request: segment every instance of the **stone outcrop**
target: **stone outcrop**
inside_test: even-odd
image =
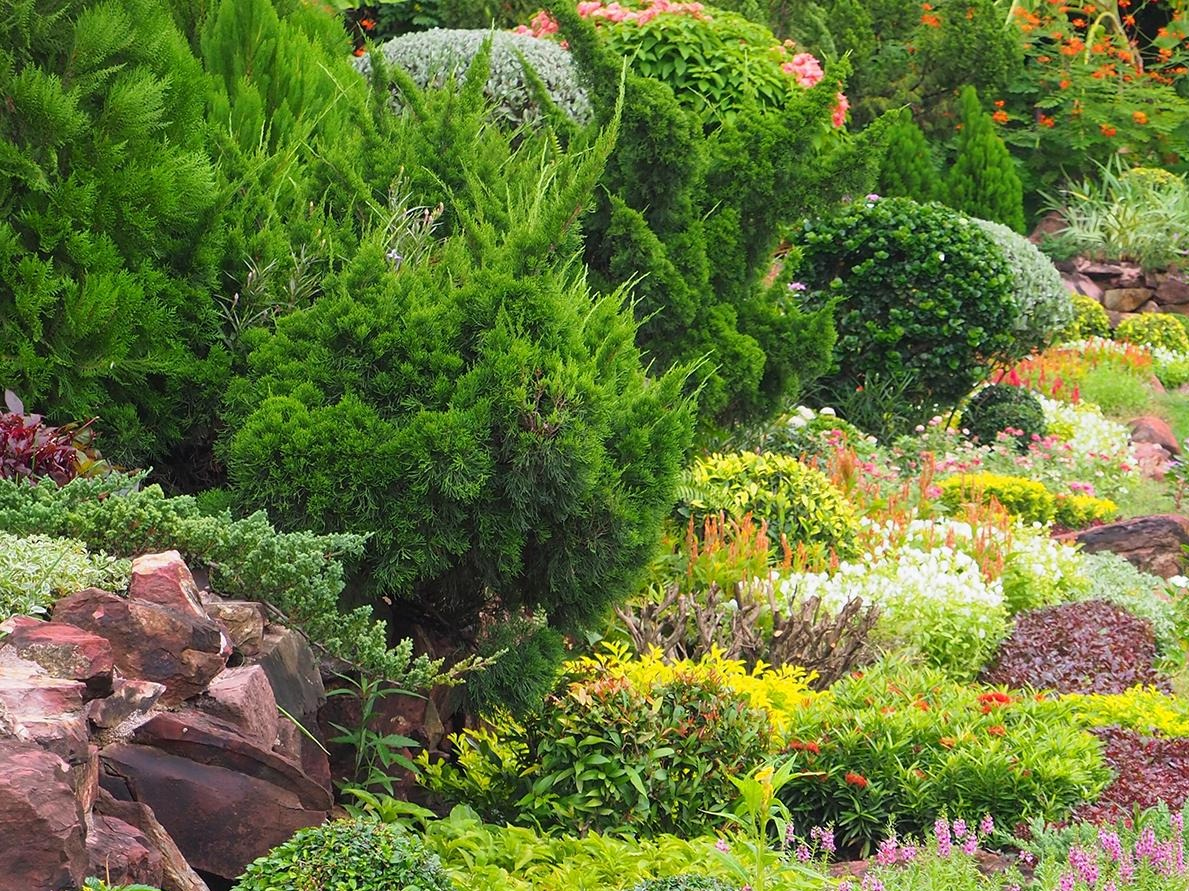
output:
[[[178,553],[168,552],[135,559],[128,597],[91,588],[56,602],[51,621],[15,616],[3,622],[0,663],[0,891],[75,891],[87,875],[109,876],[112,884],[141,883],[171,891],[209,891],[197,871],[234,880],[247,864],[301,829],[325,821],[333,802],[329,762],[324,752],[280,713],[279,701],[314,733],[325,694],[317,661],[305,638],[291,629],[267,624],[261,605],[222,599],[200,588]]]
[[[1106,551],[1114,552],[1126,558],[1141,570],[1166,578],[1182,574],[1183,547],[1189,543],[1189,517],[1171,514],[1127,519],[1074,533],[1069,533],[1058,538],[1079,542],[1084,551],[1091,553]]]
[[[1113,326],[1138,313],[1155,312],[1189,314],[1189,278],[1177,269],[1161,272],[1145,271],[1137,264],[1126,262],[1100,262],[1082,258],[1055,263],[1060,271],[1067,288],[1072,292],[1084,294],[1100,302],[1109,313]]]

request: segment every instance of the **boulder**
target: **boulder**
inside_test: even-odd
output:
[[[85,684],[90,698],[108,695],[112,689],[114,661],[110,643],[104,638],[67,623],[35,621],[18,625],[4,638],[2,647],[13,649],[21,658],[38,664],[54,677],[77,680]]]
[[[267,616],[263,605],[255,602],[224,600],[212,594],[203,599],[208,614],[224,628],[235,650],[245,657],[253,657],[259,654],[262,645]]]
[[[236,727],[240,734],[265,749],[272,749],[278,741],[279,715],[273,691],[267,675],[258,664],[227,669],[215,678],[203,695],[194,700],[193,706],[204,713],[223,720]]]
[[[1177,304],[1189,304],[1189,283],[1179,276],[1167,275],[1162,276],[1156,288],[1156,299],[1163,305]]]
[[[1144,571],[1166,578],[1182,573],[1182,548],[1189,543],[1189,517],[1171,514],[1126,519],[1097,527],[1063,535],[1057,538],[1080,543],[1084,551],[1091,553],[1109,551],[1119,554]]]
[[[147,840],[149,847],[159,855],[162,875],[158,884],[162,891],[209,891],[208,886],[189,865],[170,836],[157,820],[151,808],[138,802],[118,800],[105,790],[101,788],[95,807],[95,814],[117,819],[135,828]]]
[[[1106,309],[1118,312],[1136,312],[1153,298],[1153,292],[1145,288],[1113,288],[1105,291],[1102,302]]]
[[[137,801],[149,806],[192,867],[229,880],[239,876],[247,864],[287,839],[300,828],[319,824],[327,818],[332,802],[330,789],[310,779],[297,764],[240,736],[234,727],[191,710],[180,714],[161,713],[136,729],[130,741],[109,746],[103,750],[103,786],[118,799]]]
[[[1105,291],[1097,282],[1085,275],[1075,272],[1061,274],[1063,281],[1067,289],[1074,293],[1079,293],[1101,302]]]
[[[70,623],[107,639],[111,643],[115,665],[125,676],[162,683],[166,688],[161,700],[164,705],[174,705],[202,691],[225,666],[230,653],[230,645],[220,628],[204,612],[200,617],[191,610],[135,599],[127,599],[95,589],[86,590],[58,601],[53,610],[54,621]]]
[[[1148,415],[1137,418],[1128,423],[1131,430],[1131,442],[1136,443],[1151,443],[1159,446],[1171,455],[1175,456],[1181,454],[1181,447],[1168,422],[1162,418]]]
[[[177,550],[139,556],[133,560],[128,594],[130,599],[146,601],[191,614],[197,618],[210,619],[201,601],[198,587],[188,567]]]
[[[107,730],[135,723],[140,719],[146,718],[167,688],[162,684],[145,680],[120,678],[116,680],[112,694],[104,698],[91,701],[87,707],[87,717],[91,724],[98,728]]]
[[[75,891],[86,876],[87,858],[83,809],[68,779],[68,767],[59,757],[34,745],[8,740],[0,741],[0,891]]]
[[[272,687],[276,703],[289,714],[302,721],[307,728],[314,729],[313,717],[325,700],[325,691],[317,661],[311,648],[303,636],[293,629],[273,625],[266,628],[257,662],[265,672]]]
[[[160,888],[163,878],[161,854],[153,848],[149,839],[137,828],[115,817],[93,815],[86,837],[86,848],[89,864],[87,870],[88,875],[102,877],[110,887],[139,883]]]

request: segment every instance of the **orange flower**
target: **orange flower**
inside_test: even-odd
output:
[[[1072,20],[1072,25],[1076,28],[1084,28],[1086,25],[1086,21],[1080,18],[1076,18]]]
[[[1148,123],[1148,118],[1145,112],[1141,111],[1136,111],[1132,113],[1132,118],[1135,123],[1139,125],[1143,125]]]
[[[365,18],[360,20],[359,19],[359,24],[362,29],[370,31],[376,27],[376,20],[369,18]]]
[[[1047,64],[1051,62],[1052,58],[1046,55],[1042,55],[1037,57],[1037,61],[1042,64]]]
[[[1053,117],[1041,114],[1038,119],[1038,123],[1042,126],[1049,128],[1055,127],[1055,120]]]
[[[930,27],[937,28],[941,27],[941,22],[938,17],[927,12],[926,14],[922,15],[920,21],[921,23]]]
[[[862,775],[853,771],[849,771],[845,775],[844,779],[847,784],[855,786],[860,789],[865,788],[869,785],[868,779]]]
[[[1010,705],[1015,701],[1009,694],[999,691],[991,691],[986,693],[980,694],[977,698],[981,706],[982,713],[986,714],[996,707]]]
[[[993,103],[996,108],[1003,108],[1005,105],[1005,100],[1001,99],[997,99]]]
[[[998,110],[992,114],[992,118],[996,123],[1003,124],[1008,123],[1009,119],[1008,113],[1002,110]]]
[[[951,737],[941,737],[938,741],[941,746],[948,749],[952,749],[956,744],[956,740]]]
[[[1130,27],[1135,27],[1136,21],[1134,15],[1129,14],[1123,17],[1124,24]]]
[[[364,55],[366,51],[365,47],[360,46],[355,48],[354,53],[355,57],[360,57]]]
[[[994,725],[987,728],[987,733],[992,735],[1001,737],[1005,735],[1006,731],[1005,727],[1002,725]]]
[[[1068,89],[1071,85],[1071,81],[1067,79],[1062,79],[1059,83],[1059,89]]]

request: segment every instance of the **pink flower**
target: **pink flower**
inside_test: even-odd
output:
[[[817,84],[824,77],[824,72],[819,61],[811,53],[797,53],[792,60],[783,64],[782,69],[787,73],[794,76],[799,86],[809,88]]]
[[[586,0],[586,2],[580,2],[577,6],[577,10],[580,16],[585,17],[589,16],[596,10],[602,7],[601,0]]]
[[[841,92],[837,94],[837,104],[833,112],[832,119],[833,127],[840,128],[845,125],[846,118],[850,105],[846,95]]]
[[[727,843],[725,839],[719,838],[715,844],[715,848],[720,852],[725,854],[729,852],[730,848],[729,844]]]

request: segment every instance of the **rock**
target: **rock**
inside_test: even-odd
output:
[[[1074,293],[1080,293],[1101,302],[1103,298],[1104,291],[1102,287],[1092,279],[1080,273],[1072,272],[1062,274],[1063,281],[1067,289]]]
[[[87,859],[83,810],[68,779],[68,767],[56,755],[26,743],[0,739],[0,891],[75,891],[86,876]]]
[[[1156,299],[1162,304],[1189,304],[1189,283],[1179,276],[1170,276],[1163,276],[1156,288]]]
[[[139,679],[117,679],[113,692],[110,696],[90,702],[87,707],[87,717],[91,724],[98,728],[109,729],[132,722],[139,717],[146,717],[159,700],[166,689],[163,684]]]
[[[148,838],[137,828],[115,817],[97,815],[92,817],[91,824],[86,837],[86,847],[89,864],[87,870],[88,875],[102,877],[109,886],[116,886],[137,883],[160,887],[163,878],[161,854],[152,847]]]
[[[44,620],[22,615],[14,615],[0,623],[0,636],[10,635],[19,628],[39,625],[43,624]]]
[[[1091,276],[1113,279],[1123,275],[1126,270],[1122,264],[1093,261],[1079,257],[1074,261],[1074,268],[1079,272]]]
[[[221,630],[209,617],[196,615],[190,611],[141,600],[127,599],[95,589],[89,589],[56,602],[53,614],[55,622],[68,622],[107,639],[111,643],[115,664],[125,676],[162,683],[167,688],[160,701],[166,705],[176,704],[202,691],[224,667],[230,652],[230,645]]]
[[[1046,236],[1054,234],[1067,228],[1067,224],[1060,212],[1054,210],[1047,213],[1041,219],[1028,237],[1034,244],[1038,244],[1044,240]]]
[[[241,734],[265,749],[272,749],[277,743],[279,716],[273,691],[267,675],[260,666],[255,664],[225,670],[212,681],[205,694],[194,701],[194,707],[206,714],[219,718],[236,727]]]
[[[312,650],[302,635],[292,629],[271,625],[265,632],[257,662],[265,672],[272,687],[276,703],[287,712],[304,723],[307,728],[314,730],[313,717],[325,700],[325,691],[318,666]]]
[[[1154,299],[1150,299],[1136,309],[1136,313],[1153,313],[1160,312],[1160,306]]]
[[[179,552],[172,550],[160,553],[144,555],[134,558],[128,594],[130,599],[141,600],[172,608],[184,613],[189,612],[197,618],[210,619],[202,603],[198,588],[190,571]]]
[[[246,601],[229,601],[213,596],[204,599],[204,605],[209,615],[223,626],[235,650],[245,657],[253,657],[259,654],[262,645],[267,616],[262,604]]]
[[[105,790],[101,789],[95,807],[96,814],[115,818],[137,829],[148,842],[149,846],[159,854],[162,876],[158,886],[164,891],[209,891],[208,886],[188,864],[173,840],[157,820],[151,808],[138,802],[118,800]]]
[[[108,695],[112,691],[113,655],[110,643],[104,638],[67,623],[49,622],[34,622],[20,624],[3,640],[2,647],[10,647],[22,658],[40,665],[52,676],[80,681],[85,684],[90,698]]]
[[[102,751],[103,786],[117,798],[147,804],[171,836],[190,866],[226,879],[235,879],[248,863],[284,841],[300,828],[319,824],[327,818],[332,802],[330,790],[308,778],[298,765],[239,736],[234,727],[192,711],[177,714],[161,713],[136,729],[130,742],[108,746]]]
[[[1158,444],[1141,442],[1133,444],[1132,450],[1136,457],[1141,473],[1147,478],[1160,481],[1165,479],[1173,459],[1170,453]]]
[[[1182,549],[1189,541],[1189,518],[1180,515],[1167,514],[1127,519],[1098,527],[1058,536],[1059,539],[1079,542],[1085,552],[1093,553],[1109,551],[1119,554],[1144,571],[1166,578],[1181,574]]]
[[[1144,283],[1145,279],[1145,274],[1142,268],[1136,264],[1128,263],[1120,263],[1122,271],[1114,282],[1116,287],[1125,289],[1141,287]]]
[[[1104,291],[1102,302],[1106,309],[1118,312],[1134,312],[1153,298],[1153,292],[1145,288],[1115,288]]]
[[[1171,455],[1175,456],[1181,453],[1180,445],[1168,422],[1157,416],[1142,416],[1133,420],[1129,424],[1131,431],[1131,442],[1136,443],[1152,443],[1160,446]]]

